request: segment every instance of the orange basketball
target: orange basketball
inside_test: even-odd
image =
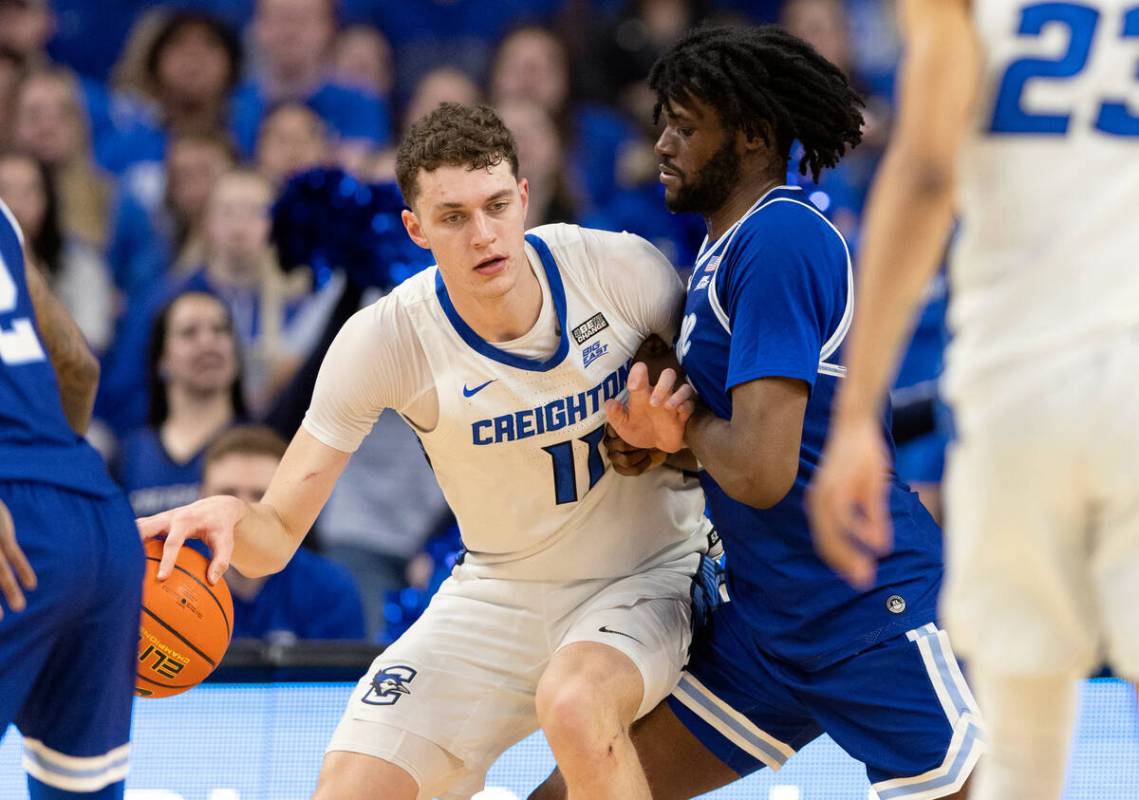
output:
[[[138,652],[136,695],[140,697],[167,697],[181,693],[199,684],[215,669],[229,645],[232,633],[233,606],[231,596],[224,579],[211,586],[206,579],[208,560],[190,547],[180,549],[174,572],[164,581],[157,581],[156,576],[162,553],[163,540],[148,540],[145,546],[147,560],[143,591],[143,601]]]

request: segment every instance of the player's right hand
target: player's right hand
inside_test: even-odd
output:
[[[33,591],[37,584],[36,576],[25,555],[16,540],[13,520],[7,506],[0,500],[0,589],[10,610],[21,613],[26,607],[26,601],[23,590]],[[0,606],[0,618],[3,618],[3,608]]]
[[[206,576],[211,584],[217,583],[228,567],[233,553],[235,528],[249,508],[244,501],[235,497],[219,495],[201,499],[191,504],[137,520],[141,538],[145,540],[165,536],[162,558],[157,573],[157,579],[164,580],[171,574],[177,559],[178,552],[188,538],[199,538],[209,547],[212,556]]]

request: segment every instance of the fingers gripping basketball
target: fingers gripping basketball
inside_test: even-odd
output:
[[[142,697],[165,697],[181,693],[201,682],[215,669],[228,647],[232,634],[233,605],[229,590],[223,578],[211,586],[206,577],[208,562],[199,552],[185,547],[180,550],[170,575],[165,581],[158,581],[156,575],[163,552],[163,540],[151,539],[145,544],[147,563],[144,584],[137,667],[136,694]]]

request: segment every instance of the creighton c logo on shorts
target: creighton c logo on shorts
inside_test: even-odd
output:
[[[395,665],[381,668],[372,679],[372,684],[361,700],[365,703],[373,705],[393,705],[404,695],[410,694],[410,690],[407,685],[412,681],[417,674],[417,670],[404,665]]]

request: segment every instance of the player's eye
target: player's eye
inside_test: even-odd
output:
[[[694,128],[688,127],[681,127],[677,129],[678,133],[685,138],[691,137],[695,132]]]
[[[457,224],[462,221],[463,217],[459,214],[451,214],[443,217],[443,223],[451,225]]]
[[[508,201],[502,200],[504,201],[497,201],[491,205],[491,211],[496,212],[500,212],[506,209],[509,205]]]

